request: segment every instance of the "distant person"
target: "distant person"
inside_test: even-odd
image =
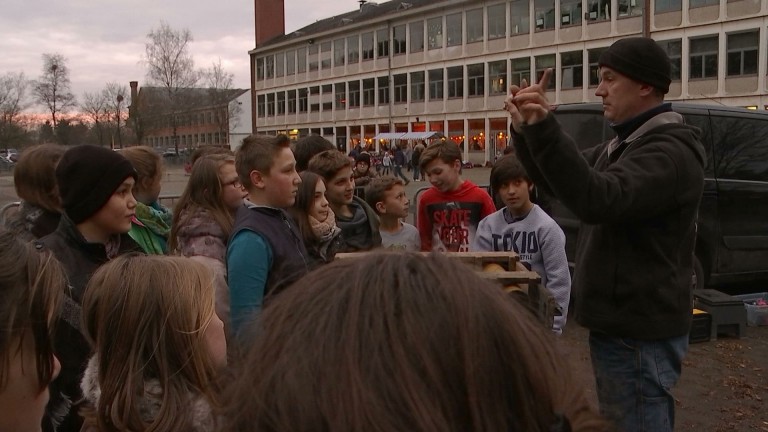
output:
[[[310,161],[308,170],[322,176],[326,187],[325,195],[336,217],[336,222],[342,231],[342,245],[339,252],[350,252],[367,251],[381,246],[381,237],[379,231],[379,221],[377,215],[364,200],[354,195],[355,185],[350,160],[341,153],[334,151],[326,151],[317,155]]]
[[[372,179],[378,178],[380,176],[371,167],[371,157],[369,153],[361,153],[356,157],[355,164],[353,171],[353,175],[356,187],[360,187],[365,186],[370,183]]]
[[[422,175],[421,177],[420,158],[422,153],[425,149],[423,142],[419,142],[413,149],[411,156],[411,165],[413,168],[413,181],[421,181]]]
[[[335,214],[331,208],[325,194],[326,188],[323,178],[310,171],[305,171],[300,174],[301,182],[295,204],[287,210],[292,215],[305,244],[310,262],[310,269],[331,262],[342,246],[341,229],[337,226]]]
[[[538,206],[531,201],[530,194],[534,190],[534,185],[519,160],[513,155],[507,155],[498,160],[491,170],[490,177],[491,192],[502,200],[505,206],[482,220],[470,248],[471,251],[513,251],[518,254],[521,262],[541,277],[541,283],[554,297],[559,309],[554,318],[553,331],[557,334],[561,334],[566,324],[571,290],[571,278],[565,248],[565,235],[559,225]]]
[[[25,240],[30,241],[46,236],[55,230],[59,223],[62,211],[60,199],[56,182],[55,169],[67,148],[57,144],[41,144],[27,149],[23,151],[14,169],[13,175],[15,192],[21,201],[18,211],[6,221],[6,227]]]
[[[467,179],[463,180],[461,176],[462,162],[459,147],[454,143],[447,140],[430,144],[422,154],[420,160],[421,167],[432,186],[423,193],[418,203],[417,214],[417,225],[421,238],[421,247],[423,251],[438,251],[467,252],[472,242],[480,220],[497,211],[489,194]]]
[[[697,212],[704,184],[705,151],[700,141],[698,129],[687,125],[664,99],[670,87],[672,64],[664,49],[650,38],[630,37],[615,41],[598,59],[600,82],[594,94],[602,99],[605,115],[618,137],[580,153],[575,142],[564,133],[551,111],[545,93],[552,71],[547,68],[538,84],[511,88],[504,107],[511,115],[511,127],[517,154],[536,184],[552,191],[559,200],[582,220],[576,257],[574,290],[577,321],[590,330],[589,343],[601,411],[623,431],[673,431],[676,400],[670,392],[678,380],[687,349],[691,318],[691,295]]]
[[[406,185],[408,185],[410,181],[402,172],[403,167],[407,165],[410,160],[406,155],[401,146],[399,144],[395,147],[393,163],[394,167],[394,177],[401,178]]]
[[[236,167],[240,180],[248,192],[248,200],[236,212],[235,220],[227,250],[227,267],[230,298],[230,315],[233,332],[236,337],[240,330],[260,312],[268,299],[308,272],[309,268],[309,258],[300,234],[286,210],[294,204],[301,179],[297,173],[295,159],[290,148],[290,139],[286,136],[252,135],[245,139],[236,154]],[[330,150],[345,159],[344,155],[335,150]]]
[[[423,256],[416,253],[368,253],[360,257],[337,260],[296,282],[289,295],[279,296],[263,314],[246,355],[234,369],[232,383],[226,387],[222,431],[294,431],[321,430],[331,432],[360,431],[461,432],[510,431],[543,432],[600,432],[609,430],[587,400],[584,389],[554,345],[553,340],[521,305],[504,293],[501,287],[479,277],[467,266],[439,254]]]
[[[299,139],[298,139],[293,146],[293,150],[296,161],[296,168],[298,172],[302,172],[307,169],[309,161],[314,155],[327,150],[335,150],[336,148],[331,142],[319,135],[310,135]]]
[[[229,239],[234,223],[234,216],[238,208],[242,207],[246,195],[236,171],[234,156],[226,154],[210,154],[197,160],[190,174],[189,180],[174,209],[174,217],[169,238],[169,253],[189,257],[206,265],[214,275],[214,286],[216,293],[216,312],[225,323],[227,331],[230,331],[230,297],[227,283],[226,252]]]
[[[392,160],[389,151],[385,151],[383,156],[382,159],[382,175],[386,176],[390,174],[390,169],[392,165]]]
[[[414,226],[403,221],[409,216],[409,201],[402,180],[390,177],[385,177],[378,179],[374,179],[366,188],[365,197],[368,204],[375,211],[379,218],[379,230],[382,240],[382,247],[386,249],[417,252],[421,250],[419,231]]]
[[[171,432],[182,431],[215,431],[215,410],[219,409],[218,375],[226,364],[227,355],[223,324],[216,314],[214,304],[214,292],[210,288],[211,272],[202,264],[182,257],[129,255],[120,257],[101,267],[90,281],[83,300],[83,329],[93,349],[93,355],[88,362],[81,385],[86,402],[84,432],[110,431],[114,430]]]
[[[56,168],[56,177],[64,211],[57,230],[35,243],[43,250],[49,249],[63,265],[68,279],[64,310],[58,320],[54,341],[55,352],[62,365],[61,373],[51,386],[51,398],[43,426],[45,431],[78,432],[82,425],[82,419],[78,414],[78,402],[82,399],[79,384],[90,349],[81,331],[80,320],[80,307],[87,282],[95,271],[102,265],[122,254],[141,251],[141,247],[128,236],[137,203],[132,192],[137,176],[136,171],[128,160],[120,154],[107,148],[88,145],[69,147]]]
[[[159,203],[159,198],[162,186],[163,174],[164,169],[162,157],[153,149],[147,146],[136,146],[123,149],[119,153],[131,162],[138,175],[133,191],[137,204],[129,236],[141,246],[145,253],[162,255],[168,252],[167,242],[173,216],[171,211]]]
[[[11,232],[0,227],[0,431],[39,432],[49,394],[48,386],[61,371],[61,365],[55,355],[52,337],[57,316],[60,312],[67,286],[65,273],[60,264],[49,251],[40,251]]]

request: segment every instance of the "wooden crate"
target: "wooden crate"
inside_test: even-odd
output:
[[[529,270],[519,262],[519,256],[513,252],[445,252],[445,256],[464,263],[474,270],[481,278],[495,281],[513,296],[519,296],[523,303],[535,314],[539,321],[543,323],[546,328],[552,328],[554,318],[557,308],[554,298],[548,290],[541,285],[541,277],[535,272]],[[336,255],[336,259],[346,259],[360,256],[367,252],[358,252],[356,253],[340,253]],[[421,252],[425,256],[429,256],[430,252]]]

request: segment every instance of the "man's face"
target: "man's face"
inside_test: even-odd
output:
[[[344,167],[336,173],[336,175],[327,181],[326,188],[326,198],[335,212],[337,208],[350,204],[353,200],[355,184],[352,175],[352,167]]]
[[[425,174],[430,183],[440,191],[444,193],[452,191],[458,188],[461,184],[460,174],[461,162],[456,160],[449,164],[440,159],[434,159],[425,166],[424,169]]]
[[[604,117],[613,123],[620,123],[642,113],[647,109],[645,104],[643,104],[641,96],[644,91],[648,91],[649,86],[631,79],[620,73],[606,66],[602,66],[599,71],[600,77],[600,82],[596,90],[595,95],[602,98],[604,113]]]
[[[264,177],[265,191],[268,205],[278,208],[288,208],[294,204],[300,183],[301,179],[296,170],[296,163],[293,153],[289,147],[285,147],[276,155],[268,175]]]

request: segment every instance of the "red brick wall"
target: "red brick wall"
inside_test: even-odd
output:
[[[255,43],[256,47],[274,37],[285,34],[285,15],[284,0],[255,0]]]

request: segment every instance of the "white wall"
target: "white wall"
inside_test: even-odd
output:
[[[231,123],[236,123],[234,128],[230,124],[230,137],[229,139],[230,147],[234,152],[241,144],[243,139],[252,134],[252,116],[251,91],[249,90],[244,93],[234,100],[229,103],[240,106],[240,112],[236,120],[231,120]]]

